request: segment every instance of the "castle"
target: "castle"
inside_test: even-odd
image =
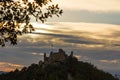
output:
[[[49,63],[60,62],[65,60],[69,57],[73,57],[73,51],[71,51],[71,54],[69,56],[65,53],[66,52],[61,49],[60,48],[58,52],[51,52],[48,58],[46,55],[46,53],[44,53],[44,61],[45,63]]]

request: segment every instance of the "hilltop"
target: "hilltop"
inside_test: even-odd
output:
[[[70,55],[67,55],[64,50],[60,49],[59,50],[58,52],[51,52],[48,58],[46,55],[46,53],[44,53],[44,61],[39,61],[39,63],[37,64],[32,64],[28,67],[25,67],[19,71],[19,70],[15,69],[17,70],[10,72],[9,73],[0,75],[0,80],[119,80],[115,78],[110,74],[108,73],[98,69],[93,65],[89,63],[80,61],[78,61],[76,57],[75,58],[72,51]]]

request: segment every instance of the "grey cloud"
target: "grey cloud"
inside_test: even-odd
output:
[[[47,21],[52,21],[57,22],[58,21],[59,22],[61,21],[64,22],[62,21],[67,22],[81,22],[96,23],[100,23],[115,24],[120,25],[120,12],[94,12],[85,10],[81,10],[77,11],[78,10],[74,11],[75,10],[72,11],[68,10],[64,10],[64,12],[61,18],[59,19],[54,18],[56,19],[51,19]]]
[[[37,34],[42,35],[51,36],[55,38],[66,38],[64,37],[69,38],[76,38],[76,36],[69,35],[63,34],[58,34],[46,33],[34,33],[32,34]],[[78,37],[77,36],[77,38],[78,38]]]
[[[52,33],[33,33],[33,34],[39,34],[40,35],[48,36],[49,37],[49,40],[51,38],[52,39],[52,38],[55,39],[55,38],[58,38],[63,41],[68,43],[75,43],[75,44],[93,44],[93,45],[96,44],[97,45],[97,44],[104,44],[104,42],[103,41],[100,41],[96,39],[87,38],[85,35],[84,37],[79,37],[75,35],[73,36],[73,35],[67,35],[67,34],[52,34]],[[34,44],[34,46],[38,46],[41,45],[42,46],[46,45],[42,43],[37,41],[37,43],[33,43]],[[30,46],[31,45],[32,46],[32,44],[27,43]],[[24,44],[24,42],[22,44]],[[82,33],[82,32],[81,32]],[[84,32],[83,33],[84,33]],[[39,39],[39,38],[38,38]],[[25,43],[26,43],[26,42]]]
[[[17,48],[10,48],[0,49],[2,52],[2,54],[0,51],[0,61],[13,63],[16,64],[28,65],[34,62],[37,62],[40,58],[40,56],[35,56],[31,54],[28,53],[32,53],[32,51],[33,53],[32,48],[29,48],[30,51],[26,51],[28,50],[24,48],[19,48],[21,47]]]
[[[74,38],[68,38],[70,39],[67,38],[62,40],[69,43],[82,44],[88,44],[89,46],[89,44],[93,45],[104,44],[103,42],[98,42],[100,41],[96,42],[97,41],[93,39],[80,37],[81,38],[76,38],[72,39]]]
[[[70,35],[70,32],[66,33],[68,32],[66,32],[62,34],[61,35],[58,31],[57,35],[56,33],[32,33],[38,35],[42,35],[46,37],[43,38],[39,37],[37,38],[35,43],[32,43],[27,42],[26,39],[30,39],[31,42],[32,42],[32,38],[28,37],[24,38],[24,40],[21,44],[20,42],[20,45],[25,45],[25,44],[29,46],[33,46],[33,44],[35,45],[34,46],[40,47],[41,44],[41,47],[48,46],[50,46],[51,43],[52,45],[51,40],[54,39],[58,39],[65,42],[66,43],[82,44],[90,45],[88,44],[93,45],[106,45],[106,47],[109,43],[108,39],[111,38],[113,38],[115,36],[120,37],[119,36],[119,32],[115,31],[112,31],[114,32],[110,35],[97,35],[105,38],[103,39],[96,39],[90,38],[86,36],[82,36],[82,34],[85,34],[83,33],[88,34],[95,35],[93,33],[83,32],[82,31],[77,33],[81,35],[77,36],[79,35]],[[119,46],[119,41],[114,41],[116,42],[112,41],[113,42],[109,45],[115,46]],[[49,42],[48,43],[44,43],[43,41],[45,40]],[[116,37],[114,38],[116,39],[118,39]]]
[[[93,39],[88,37],[87,39],[87,36],[83,36],[85,37],[81,36],[73,35],[62,34],[58,34],[44,33],[33,33],[35,34],[44,35],[45,36],[49,36],[51,38],[58,38],[63,41],[69,43],[82,44],[87,44],[98,45],[96,44],[100,45],[98,44],[104,45],[107,41],[103,39]],[[85,32],[81,32],[80,31],[81,35],[85,33]],[[88,33],[86,32],[86,34],[91,34],[93,33]]]

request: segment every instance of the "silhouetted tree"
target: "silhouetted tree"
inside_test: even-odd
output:
[[[16,45],[17,43],[17,37],[18,35],[22,35],[24,33],[32,33],[30,32],[34,31],[34,27],[30,24],[31,17],[35,19],[36,19],[36,21],[40,20],[43,24],[49,17],[53,17],[51,16],[55,15],[59,17],[63,12],[64,11],[60,9],[58,5],[59,4],[49,5],[47,6],[47,4],[52,1],[50,0],[33,0],[33,2],[30,2],[30,0],[0,0],[0,45],[4,47],[6,42],[10,42],[12,45]],[[22,28],[21,24],[22,24],[25,23],[25,24]],[[45,6],[46,6],[48,7],[46,8],[42,8]]]

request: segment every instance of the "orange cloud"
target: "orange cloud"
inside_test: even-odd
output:
[[[24,66],[22,65],[16,64],[5,62],[0,62],[0,71],[4,71],[7,72],[12,71],[16,69],[20,69]]]
[[[119,62],[119,60],[99,60],[100,62],[105,63],[114,63],[114,64]]]

